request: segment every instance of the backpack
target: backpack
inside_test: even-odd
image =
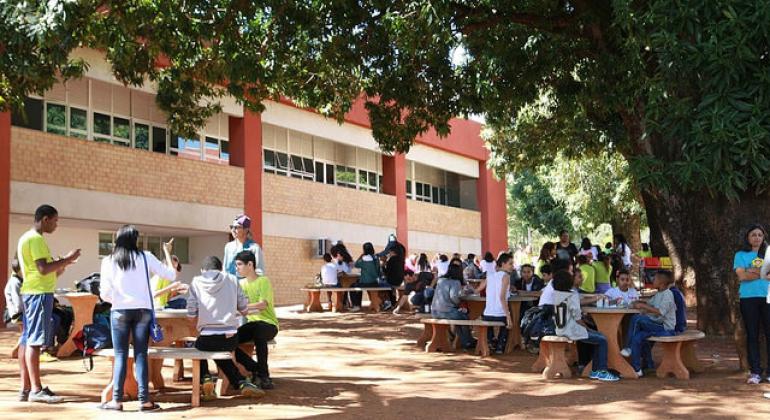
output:
[[[87,372],[93,370],[93,359],[92,355],[95,350],[104,349],[108,349],[113,347],[110,327],[102,324],[89,324],[84,326],[82,330],[77,332],[73,337],[73,341],[77,349],[82,352],[84,366]],[[89,365],[84,364],[87,356],[89,359]]]
[[[552,317],[554,310],[553,305],[545,305],[543,306],[536,306],[525,311],[520,323],[523,338],[526,344],[535,346],[539,346],[540,339],[547,335],[555,335],[555,325]]]
[[[100,297],[100,272],[95,272],[82,279],[76,283],[76,291],[80,292],[90,293]]]
[[[678,288],[672,287],[671,289],[676,307],[676,317],[675,332],[678,334],[684,332],[687,328],[687,321],[686,306],[683,294]]]

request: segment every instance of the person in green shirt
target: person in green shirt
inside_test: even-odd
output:
[[[596,290],[595,276],[596,272],[593,266],[586,255],[580,255],[577,257],[578,267],[582,273],[583,281],[580,290],[586,293],[594,293]]]
[[[256,362],[240,348],[236,348],[236,361],[252,373],[252,382],[265,390],[274,388],[268,369],[268,342],[277,335],[279,323],[275,313],[273,289],[269,279],[263,275],[262,270],[257,268],[255,255],[250,251],[242,251],[235,256],[235,265],[239,275],[245,277],[240,280],[240,285],[249,300],[247,322],[238,328],[238,340],[240,344],[254,342],[257,358]]]
[[[39,368],[41,347],[47,342],[53,333],[52,315],[57,276],[62,274],[66,267],[76,262],[80,255],[80,249],[72,250],[62,258],[55,261],[42,234],[52,234],[58,226],[58,211],[50,205],[42,205],[35,210],[34,227],[22,235],[18,242],[17,253],[24,280],[20,289],[23,305],[23,328],[19,344],[19,354],[20,372],[22,388],[19,395],[19,401],[50,403],[61,403],[61,397],[55,395],[48,387],[42,388]]]
[[[602,254],[598,262],[594,263],[593,267],[595,271],[595,277],[596,293],[606,293],[611,287],[610,281],[612,269],[611,262],[611,256],[606,254]]]

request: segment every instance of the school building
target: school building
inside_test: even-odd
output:
[[[199,272],[200,262],[208,255],[222,256],[230,222],[243,211],[251,217],[254,238],[264,249],[266,273],[274,283],[277,304],[297,303],[305,299],[297,289],[311,281],[323,262],[317,255],[325,240],[343,240],[355,259],[366,241],[381,250],[392,232],[412,252],[478,253],[507,249],[505,184],[495,179],[486,166],[488,154],[480,137],[481,124],[469,120],[453,119],[451,136],[440,140],[433,132],[421,136],[407,154],[385,155],[377,149],[362,101],[356,104],[342,124],[296,106],[289,101],[267,102],[263,114],[250,112],[231,98],[222,99],[223,111],[211,118],[195,137],[185,138],[169,131],[164,113],[157,108],[150,83],[141,88],[125,87],[113,78],[109,65],[98,51],[83,49],[73,53],[90,63],[84,78],[56,85],[41,97],[28,97],[24,114],[0,113],[0,255],[8,256],[0,264],[0,272],[6,274],[20,235],[32,226],[34,210],[41,204],[53,204],[60,213],[59,229],[47,238],[54,256],[81,247],[82,258],[60,277],[58,286],[65,288],[100,268],[100,259],[110,252],[114,231],[127,222],[139,226],[142,246],[160,255],[160,242],[175,237],[175,252],[183,263],[182,279],[188,281]]]

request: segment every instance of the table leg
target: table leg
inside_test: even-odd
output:
[[[441,324],[431,324],[433,327],[433,332],[432,336],[431,343],[427,345],[426,352],[430,352],[449,351],[453,348],[448,338],[448,330],[449,326]]]
[[[191,407],[200,407],[201,391],[201,386],[200,367],[201,361],[197,359],[193,359],[192,382],[192,386]]]
[[[306,312],[323,312],[323,308],[321,304],[321,290],[317,291],[312,291],[308,292],[308,301],[309,303],[306,308]]]
[[[83,329],[85,325],[93,323],[93,317],[94,307],[98,299],[96,295],[85,295],[87,296],[70,297],[68,298],[72,306],[74,319],[70,335],[67,340],[59,349],[57,353],[57,357],[67,357],[74,353],[77,349],[73,340],[75,333]]]
[[[154,389],[161,390],[165,388],[165,384],[164,379],[162,375],[162,370],[164,359],[148,359],[149,379],[152,384]]]
[[[608,352],[607,361],[608,367],[617,370],[623,378],[639,379],[632,367],[623,357],[620,353],[618,341],[618,329],[623,318],[624,314],[605,313],[603,314],[594,313],[593,318],[597,325],[597,329],[605,336],[608,346]]]
[[[689,370],[696,373],[701,373],[705,370],[702,365],[697,358],[695,350],[695,341],[689,341],[687,342],[683,342],[680,350],[683,363],[687,368]]]
[[[369,310],[375,313],[379,312],[382,304],[382,299],[379,291],[367,291],[368,297],[369,295],[370,305]]]
[[[345,307],[344,302],[345,292],[334,291],[333,294],[333,299],[331,304],[332,308],[332,312],[338,313],[345,312]]]
[[[468,312],[469,320],[476,320],[482,317],[485,306],[486,305],[485,301],[466,301],[468,306]]]
[[[521,301],[511,301],[509,304],[509,309],[511,313],[512,325],[509,326],[509,330],[508,339],[504,353],[508,354],[512,353],[514,348],[522,348],[522,340],[519,325]]]
[[[420,338],[418,338],[417,343],[417,344],[420,348],[424,348],[428,341],[430,341],[432,337],[432,328],[431,324],[423,324],[424,328],[423,332]]]

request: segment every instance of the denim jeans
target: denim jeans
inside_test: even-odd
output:
[[[507,341],[508,334],[508,330],[507,326],[505,327],[500,327],[498,332],[496,350],[499,351],[504,351]],[[482,320],[487,321],[507,323],[507,318],[504,316],[500,317],[494,316],[490,316],[482,315]],[[487,331],[488,340],[491,346],[494,338],[494,328],[488,328]]]
[[[110,314],[111,332],[115,357],[113,373],[113,400],[117,402],[123,401],[123,387],[125,379],[129,349],[129,340],[133,343],[135,366],[135,374],[138,384],[138,400],[143,403],[149,402],[148,377],[148,360],[147,353],[149,337],[149,330],[151,319],[151,309],[113,309]]]
[[[764,331],[767,354],[770,354],[770,305],[766,303],[766,298],[759,297],[757,298],[744,298],[740,299],[740,309],[746,331],[747,349],[747,356],[751,373],[761,375],[763,370],[761,365],[759,335],[760,329]],[[770,367],[768,367],[768,374],[770,374]]]
[[[650,368],[654,368],[654,363],[652,359],[652,343],[647,342],[647,338],[655,336],[673,336],[676,332],[665,330],[663,325],[652,320],[649,316],[641,314],[632,315],[630,322],[627,347],[631,349],[631,364],[634,369],[638,371],[642,368],[642,361],[646,362],[645,367]]]
[[[467,314],[459,311],[458,309],[454,309],[447,312],[434,312],[433,317],[437,319],[468,320],[469,319]],[[473,338],[471,334],[470,330],[468,326],[455,326],[455,330],[460,338],[461,343],[463,347],[470,347],[473,343]]]
[[[588,332],[588,338],[579,341],[593,346],[592,367],[594,371],[598,371],[607,370],[607,360],[608,346],[606,338],[603,334],[589,329]]]

